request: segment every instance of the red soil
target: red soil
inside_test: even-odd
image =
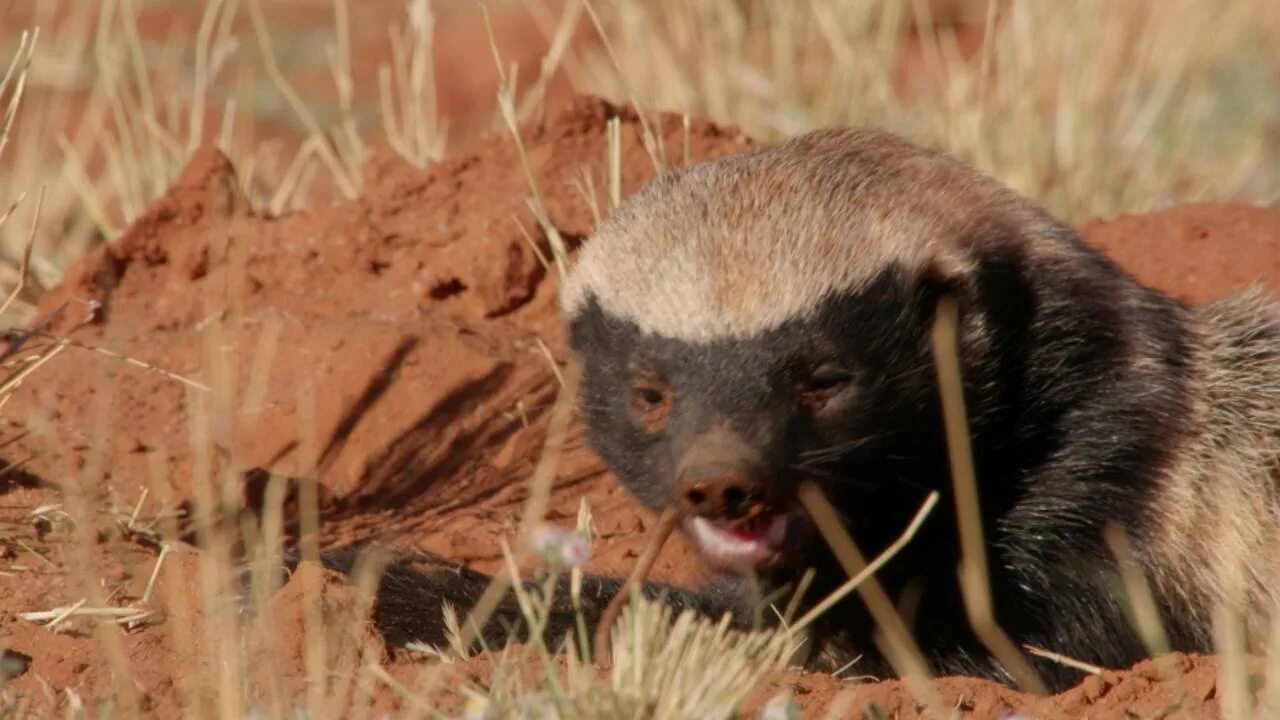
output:
[[[79,619],[57,634],[16,614],[71,604],[97,591],[109,605],[136,601],[146,584],[156,553],[118,531],[117,513],[128,514],[148,487],[142,519],[196,496],[211,470],[256,467],[317,479],[321,486],[324,541],[334,544],[382,539],[399,547],[430,549],[489,572],[500,568],[499,539],[511,537],[543,446],[565,346],[556,308],[556,273],[544,268],[524,233],[548,256],[548,243],[525,204],[529,191],[509,136],[481,137],[437,166],[419,170],[385,155],[370,164],[362,197],[273,219],[253,213],[234,192],[233,167],[213,151],[199,153],[176,184],[119,241],[89,253],[41,303],[59,333],[86,316],[85,300],[101,302],[98,318],[73,337],[214,387],[234,387],[234,401],[223,405],[166,375],[72,347],[33,374],[5,408],[0,437],[30,433],[0,450],[6,460],[32,458],[22,473],[0,479],[0,625],[5,643],[34,657],[32,668],[14,687],[42,708],[65,701],[65,687],[88,699],[123,686],[155,717],[172,717],[199,665],[182,651],[181,633],[193,624],[163,620],[122,634],[98,633]],[[1086,225],[1086,235],[1144,279],[1198,300],[1226,293],[1280,265],[1280,213],[1244,207],[1192,206]],[[621,115],[624,194],[654,175],[632,113],[584,98],[547,122],[522,130],[533,171],[553,224],[574,247],[592,230],[593,215],[577,184],[585,169],[604,204],[607,117]],[[1210,658],[1176,658],[1176,681],[1161,681],[1152,663],[1103,675],[1053,699],[1030,698],[985,682],[954,678],[936,682],[943,702],[972,709],[965,717],[995,717],[1006,705],[1040,718],[1152,716],[1182,698],[1182,709],[1217,717],[1216,664]],[[571,526],[581,500],[589,504],[600,535],[589,570],[622,574],[630,570],[652,517],[636,508],[588,448],[575,419],[556,473],[550,520]],[[269,620],[284,642],[257,671],[273,670],[290,691],[304,692],[303,586],[318,580],[329,612],[351,607],[354,593],[341,580],[304,568],[269,604]],[[843,688],[856,689],[854,708],[875,700],[889,715],[914,716],[914,700],[897,681],[857,685],[821,675],[785,675],[808,716],[816,717]],[[171,617],[199,591],[194,558],[179,552],[163,566],[154,601]],[[697,159],[738,151],[752,142],[731,129],[694,122],[688,144]],[[689,584],[700,575],[682,541],[666,547],[652,575]],[[115,680],[99,634],[118,641],[131,681]],[[34,507],[63,502],[80,525],[31,519]],[[660,130],[669,148],[682,147],[680,119],[667,116]],[[419,664],[405,658],[383,659],[393,677],[412,678]],[[349,677],[358,657],[354,643],[332,672]],[[218,450],[210,457],[192,453],[193,432]],[[485,665],[478,661],[455,667],[462,675],[482,679]],[[377,685],[379,707],[392,706],[396,695]],[[208,427],[188,425],[197,417],[214,418]],[[75,578],[101,580],[86,590]],[[360,640],[380,653],[376,637]]]

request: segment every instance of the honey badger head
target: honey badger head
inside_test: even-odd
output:
[[[931,488],[945,488],[949,478],[929,341],[930,324],[939,293],[954,292],[960,301],[962,362],[985,513],[1010,534],[1062,511],[1071,518],[1089,518],[1089,503],[1111,504],[1137,486],[1127,481],[1078,493],[1071,484],[1123,468],[1131,474],[1154,464],[1156,443],[1180,402],[1168,378],[1178,376],[1177,304],[1146,291],[1049,215],[956,160],[877,131],[825,129],[775,145],[666,172],[624,202],[585,246],[564,289],[562,304],[572,346],[584,362],[584,412],[590,440],[633,495],[651,509],[674,503],[685,511],[685,526],[710,564],[723,569],[787,567],[815,540],[794,498],[798,480],[809,477],[823,485],[868,553],[892,539]],[[1032,571],[1071,542],[1055,534],[1034,532],[1003,561]],[[1126,391],[1139,392],[1151,413],[1130,414],[1118,404]]]

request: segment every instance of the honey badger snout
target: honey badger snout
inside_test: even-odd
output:
[[[716,519],[733,520],[748,515],[760,502],[764,493],[764,464],[760,454],[752,448],[737,433],[718,428],[700,435],[680,457],[676,475],[677,502],[685,515]]]
[[[741,466],[717,464],[691,466],[680,474],[678,481],[681,507],[686,514],[710,517],[737,518],[746,514],[759,495],[759,488],[749,469]]]

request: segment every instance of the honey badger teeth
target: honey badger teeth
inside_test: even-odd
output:
[[[788,528],[788,516],[780,514],[763,517],[761,522],[745,530],[721,529],[703,516],[693,516],[686,521],[686,526],[700,549],[716,565],[727,567],[759,565],[769,560],[782,551]]]

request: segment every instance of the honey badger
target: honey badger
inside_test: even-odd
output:
[[[654,511],[674,503],[716,582],[701,591],[647,584],[647,594],[716,617],[727,610],[743,625],[760,594],[794,585],[808,567],[816,572],[804,600],[812,605],[847,578],[797,502],[796,484],[807,478],[821,485],[866,556],[877,554],[899,534],[931,490],[945,498],[914,539],[877,576],[889,595],[900,602],[932,671],[1012,680],[970,631],[958,582],[959,543],[929,333],[937,298],[951,293],[960,303],[960,354],[996,618],[1015,643],[1035,645],[1100,666],[1123,667],[1148,655],[1125,609],[1115,557],[1102,536],[1108,522],[1124,528],[1174,650],[1212,651],[1214,604],[1228,600],[1243,614],[1255,643],[1265,641],[1266,614],[1280,599],[1280,443],[1280,322],[1274,304],[1256,290],[1195,307],[1141,284],[1049,213],[956,159],[874,130],[830,129],[664,173],[624,201],[582,248],[560,297],[569,340],[583,367],[582,415],[592,445],[637,502]],[[384,579],[379,619],[390,640],[432,639],[440,632],[422,598],[443,598],[464,607],[477,595],[484,577],[466,570],[418,571],[407,565]],[[874,623],[855,594],[827,612],[814,629],[810,666],[831,670],[859,657],[854,673],[890,674],[871,640]],[[589,577],[588,621],[596,619],[620,584],[615,578]],[[1050,689],[1063,689],[1081,678],[1076,670],[1032,659]],[[550,632],[570,632],[569,608],[562,606]]]

